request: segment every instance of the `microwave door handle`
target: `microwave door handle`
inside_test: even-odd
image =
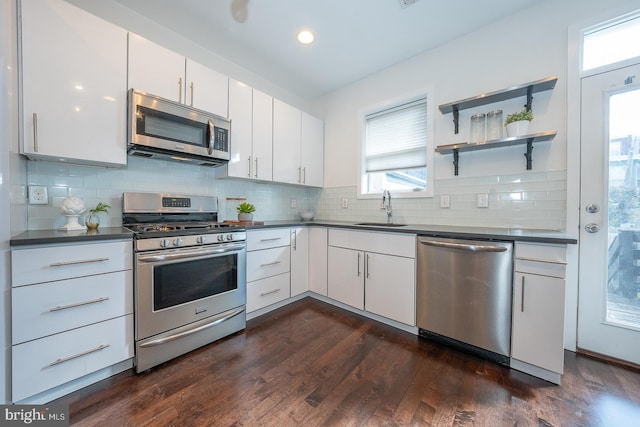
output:
[[[212,120],[208,120],[207,127],[207,135],[206,135],[208,142],[208,155],[212,155],[214,147],[214,124]]]

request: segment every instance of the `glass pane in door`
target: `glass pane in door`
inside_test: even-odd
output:
[[[636,89],[614,94],[609,99],[609,118],[608,229],[608,272],[606,318],[607,322],[622,326],[640,329],[640,148],[640,89]]]

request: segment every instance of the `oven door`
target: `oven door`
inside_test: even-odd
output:
[[[144,339],[206,318],[246,304],[246,246],[244,242],[222,244],[204,248],[168,250],[140,253],[136,253],[136,340]]]

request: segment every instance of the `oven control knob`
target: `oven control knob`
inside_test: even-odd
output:
[[[220,235],[217,235],[217,240],[220,242],[224,241],[224,236],[222,234],[218,234]]]
[[[179,238],[176,238],[173,242],[174,246],[181,246],[183,244],[183,240]]]
[[[231,234],[227,234],[226,239],[228,241],[232,241],[233,239],[233,235]]]
[[[197,239],[197,243],[202,244],[204,244],[206,241],[206,236],[198,236]]]
[[[167,247],[170,245],[170,240],[166,239],[164,239],[160,241],[160,247],[166,248]]]

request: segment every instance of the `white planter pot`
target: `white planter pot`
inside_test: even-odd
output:
[[[238,213],[238,220],[244,222],[249,222],[253,221],[253,214],[251,213]]]
[[[529,120],[522,120],[520,121],[512,122],[506,125],[506,129],[508,137],[516,137],[528,134],[530,122]]]

